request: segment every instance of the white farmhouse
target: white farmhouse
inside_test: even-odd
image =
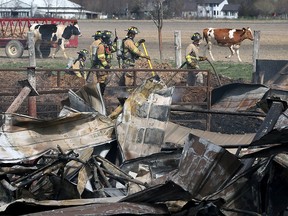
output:
[[[198,0],[197,5],[197,17],[200,18],[210,18],[215,19],[219,18],[236,19],[238,18],[238,13],[240,6],[240,5],[233,4],[229,4],[227,0]]]
[[[228,4],[228,1],[226,0],[204,0],[200,2],[202,3],[198,3],[197,7],[198,17],[209,18],[224,18],[224,14],[222,10],[224,6]]]

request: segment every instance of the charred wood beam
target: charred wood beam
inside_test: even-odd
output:
[[[28,80],[19,81],[19,82],[23,87],[23,88],[19,94],[9,107],[6,112],[8,113],[12,113],[16,112],[23,102],[27,97],[28,95],[32,96],[39,95],[39,94],[30,83]]]
[[[44,176],[45,175],[46,175],[53,172],[54,171],[59,169],[65,165],[63,163],[58,161],[59,162],[53,162],[53,163],[43,167],[39,172],[38,170],[32,173],[27,175],[28,176],[21,177],[12,182],[11,185],[19,188],[23,187]]]
[[[100,166],[94,157],[93,156],[93,161],[100,175],[104,182],[107,187],[112,187],[110,183],[107,179],[105,174]]]
[[[18,166],[16,167],[5,167],[1,166],[0,169],[0,175],[15,174],[25,174],[36,171],[37,169],[38,171],[38,167],[35,166],[31,167]]]
[[[110,171],[119,176],[121,176],[128,179],[132,179],[132,177],[125,172],[124,172],[115,165],[111,163],[111,162],[104,158],[100,156],[95,156],[95,159],[100,162],[101,162],[103,166],[105,169]]]
[[[135,183],[139,185],[141,185],[147,188],[150,186],[145,182],[144,183],[138,180],[131,178],[130,178],[123,176],[118,176],[108,170],[104,169],[102,170],[108,174],[108,175],[117,180],[123,180]]]
[[[79,156],[72,151],[71,151],[66,154],[62,151],[62,150],[58,145],[58,149],[60,152],[61,153],[56,156],[54,155],[45,156],[48,157],[52,158],[54,157],[58,159],[54,160],[48,164],[29,174],[25,176],[19,178],[11,182],[12,186],[18,187],[22,187],[40,178],[44,175],[50,174],[51,173],[64,167],[68,162],[72,160],[77,160],[78,162],[82,162],[76,159],[77,156]]]
[[[98,175],[97,169],[94,165],[93,170],[93,179],[94,179],[93,183],[95,190],[99,193],[100,197],[106,197],[106,195],[103,189],[103,185],[102,185]]]

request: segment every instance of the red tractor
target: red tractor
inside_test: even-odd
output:
[[[0,47],[5,48],[5,52],[8,58],[18,58],[22,57],[24,50],[28,49],[27,38],[27,33],[29,30],[29,26],[34,23],[49,24],[66,24],[72,23],[78,20],[72,19],[48,18],[0,18],[0,26],[1,30],[0,35]],[[51,44],[43,43],[40,47],[43,57],[43,58],[47,58],[50,54],[52,47],[55,47],[55,44]],[[75,36],[69,40],[69,43],[65,44],[65,47],[69,47],[76,48],[78,47],[78,38],[79,37]]]

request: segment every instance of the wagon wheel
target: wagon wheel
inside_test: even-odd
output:
[[[10,58],[18,58],[22,57],[24,51],[24,47],[22,43],[20,41],[16,40],[12,40],[8,42],[5,48],[6,57],[7,55]]]

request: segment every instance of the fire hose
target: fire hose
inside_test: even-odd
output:
[[[218,74],[216,70],[215,69],[215,68],[209,59],[206,59],[208,63],[209,63],[213,70],[218,82],[221,87],[222,85],[222,84]],[[166,81],[166,85],[173,79],[178,72],[175,72],[171,77],[170,79]],[[177,69],[180,69],[184,67],[187,63],[186,61]]]
[[[219,76],[215,69],[213,65],[209,59],[206,59],[206,60],[210,65],[212,68],[217,79],[220,86],[222,86],[222,84],[220,80]]]

